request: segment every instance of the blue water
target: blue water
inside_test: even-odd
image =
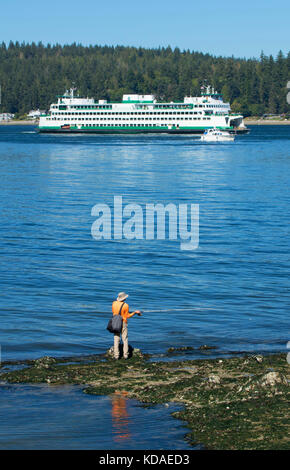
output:
[[[1,398],[0,403],[0,450],[23,449],[115,449],[193,449],[183,438],[188,431],[184,424],[169,415],[178,408],[170,403],[167,407],[160,405],[145,409],[133,400],[128,400],[118,395],[110,397],[99,397],[83,394],[79,386],[71,386],[53,387],[45,385],[15,385],[11,386],[0,385]]]
[[[218,351],[283,351],[289,338],[289,214],[290,126],[253,126],[250,135],[236,137],[235,143],[205,144],[190,136],[132,136],[40,135],[27,126],[0,126],[1,217],[0,262],[1,290],[1,336],[2,360],[34,358],[44,355],[64,355],[102,353],[111,345],[112,338],[105,328],[110,315],[111,303],[119,291],[128,291],[130,307],[145,310],[144,316],[130,319],[129,338],[131,344],[149,353],[160,354],[172,346],[199,346],[205,343],[219,347]],[[91,226],[95,219],[90,212],[96,203],[113,204],[113,196],[122,195],[125,203],[183,203],[200,205],[200,233],[199,248],[194,251],[180,251],[180,240],[131,240],[95,241],[91,235]]]

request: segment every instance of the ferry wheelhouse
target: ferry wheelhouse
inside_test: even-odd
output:
[[[236,133],[245,133],[249,130],[244,125],[243,116],[239,114],[231,114],[230,104],[224,102],[221,94],[216,92],[212,87],[206,86],[199,97],[185,97],[183,102],[158,102],[154,95],[125,94],[121,103],[115,103],[100,99],[97,103],[93,98],[82,98],[73,94],[76,89],[72,88],[63,95],[58,97],[57,103],[52,103],[48,112],[41,115],[39,121],[39,132],[82,133],[96,133],[107,134],[126,133],[130,134],[141,133],[193,134],[201,134],[208,129],[215,128]]]

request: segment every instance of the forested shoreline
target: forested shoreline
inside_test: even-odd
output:
[[[0,112],[8,112],[23,115],[33,108],[47,109],[57,94],[61,94],[74,83],[80,95],[115,101],[119,101],[124,93],[154,94],[162,101],[182,100],[187,95],[199,95],[201,86],[205,79],[224,95],[224,99],[231,102],[233,112],[241,112],[246,116],[267,114],[290,113],[286,98],[287,92],[287,82],[290,78],[290,52],[285,56],[280,50],[275,57],[262,54],[259,59],[248,59],[229,57],[218,57],[193,51],[167,48],[150,49],[120,46],[83,46],[78,44],[66,45],[49,45],[12,42],[0,44],[0,82],[2,93],[2,102],[0,106]]]

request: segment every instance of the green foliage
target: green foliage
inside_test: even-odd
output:
[[[34,108],[47,109],[57,94],[61,94],[74,83],[77,87],[81,95],[119,101],[124,93],[154,93],[160,99],[167,101],[183,100],[185,95],[198,95],[204,79],[221,91],[226,99],[233,103],[233,112],[242,112],[245,116],[266,113],[289,113],[289,106],[286,101],[286,84],[289,79],[290,53],[285,57],[280,50],[276,59],[271,56],[267,57],[262,53],[260,59],[240,59],[217,57],[201,53],[168,48],[149,49],[118,46],[83,46],[75,43],[71,45],[51,45],[18,43],[0,44],[0,83],[2,87],[2,102],[1,111],[23,114]]]

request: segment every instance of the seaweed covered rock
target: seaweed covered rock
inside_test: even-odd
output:
[[[196,348],[189,346],[184,346],[182,347],[172,347],[168,348],[167,353],[171,354],[177,352],[175,353],[190,351],[192,351]]]
[[[217,375],[211,374],[210,376],[209,374],[208,381],[209,383],[217,385],[221,383],[221,380],[219,376]]]
[[[275,372],[269,372],[263,376],[260,381],[260,385],[263,387],[274,387],[277,385],[281,384],[288,385],[288,382],[286,378],[281,373]]]
[[[138,358],[142,359],[146,357],[145,356],[141,351],[141,350],[137,348],[133,348],[130,344],[129,347],[129,358]],[[114,358],[114,350],[113,346],[107,350],[105,354],[105,356],[110,358]],[[123,346],[121,343],[119,346],[119,357],[122,358],[123,356]]]
[[[40,358],[36,360],[35,359],[34,366],[35,367],[39,369],[47,369],[49,368],[56,363],[56,359],[52,358],[54,357],[46,356],[44,356]]]
[[[154,361],[152,355],[143,354],[140,349],[129,348],[133,357],[128,361],[114,361],[113,356],[113,348],[101,356],[58,358],[45,357],[26,363],[29,367],[2,372],[1,380],[8,383],[44,383],[56,385],[71,384],[81,385],[86,393],[97,395],[111,395],[117,393],[140,402],[150,404],[174,402],[183,406],[183,410],[175,412],[174,416],[187,421],[190,431],[189,437],[191,444],[201,443],[207,449],[243,450],[290,449],[289,440],[285,439],[289,417],[289,366],[283,353],[264,356],[261,363],[250,356],[241,357],[187,360]]]
[[[278,372],[269,372],[261,376],[255,376],[250,378],[245,385],[239,387],[238,392],[253,392],[257,394],[262,392],[267,394],[270,393],[279,393],[283,391],[283,387],[289,385],[287,380],[285,376]]]

